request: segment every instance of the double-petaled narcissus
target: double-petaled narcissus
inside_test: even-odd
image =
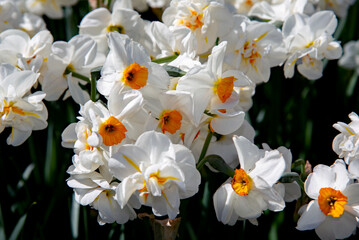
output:
[[[341,239],[346,238],[353,234],[357,227],[357,220],[359,216],[359,197],[359,183],[354,183],[354,180],[350,178],[347,168],[343,160],[336,160],[336,162],[331,166],[320,164],[315,167],[305,182],[305,192],[313,200],[311,201],[300,209],[301,216],[297,224],[297,230],[309,230],[314,229],[318,236],[322,239]]]
[[[44,92],[38,91],[34,93],[30,93],[30,90],[37,81],[39,75],[29,70],[21,71],[9,64],[1,64],[0,69],[0,134],[7,126],[12,129],[10,134],[7,140],[7,144],[17,146],[23,143],[31,134],[33,130],[39,130],[47,128],[47,121],[48,113],[46,107],[42,101],[46,95]]]
[[[135,144],[128,144],[121,146],[115,154],[109,160],[109,169],[115,178],[121,181],[116,190],[116,198],[120,206],[124,207],[132,196],[137,196],[141,204],[152,207],[153,213],[157,216],[162,216],[167,215],[171,219],[175,219],[179,211],[180,199],[188,198],[197,193],[201,179],[200,174],[196,168],[194,156],[189,149],[179,144],[172,144],[169,138],[165,135],[159,132],[149,131],[142,134],[137,140]]]

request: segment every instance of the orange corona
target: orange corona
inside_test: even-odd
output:
[[[343,214],[344,210],[344,206],[347,202],[347,197],[338,190],[336,190],[332,188],[321,188],[319,193],[318,202],[320,208],[322,212],[326,215],[330,215],[333,217],[339,217]]]
[[[180,112],[176,110],[167,110],[163,111],[159,118],[160,122],[159,121],[159,126],[161,129],[164,134],[166,131],[172,134],[173,134],[178,130],[180,129],[181,125],[182,116]]]
[[[127,130],[123,124],[116,118],[112,116],[100,125],[99,129],[99,133],[102,137],[103,139],[103,143],[107,146],[112,146],[116,144],[118,144],[126,137],[125,133]]]
[[[132,88],[133,89],[139,89],[143,87],[147,84],[148,74],[148,70],[145,66],[141,66],[136,62],[134,62],[125,69],[123,73],[123,77],[122,82],[123,80],[124,84]]]
[[[231,182],[232,187],[235,192],[241,196],[247,196],[252,188],[253,182],[253,181],[249,175],[242,169],[235,169],[235,174]]]

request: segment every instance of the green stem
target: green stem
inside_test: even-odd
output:
[[[91,92],[90,96],[92,101],[95,102],[96,100],[96,82],[101,76],[100,70],[94,70],[96,71],[91,71]]]
[[[205,140],[198,162],[197,167],[198,170],[201,169],[207,160],[204,158],[208,149],[210,142],[212,138],[213,132],[209,130],[208,134]]]
[[[170,62],[174,60],[178,57],[178,54],[176,53],[173,55],[165,57],[152,60],[152,62],[158,63],[158,64],[162,63],[166,63]]]
[[[70,73],[72,73],[72,76],[85,81],[89,83],[91,83],[90,79],[87,77],[74,71],[69,68],[66,68],[65,72],[65,76],[66,75]]]

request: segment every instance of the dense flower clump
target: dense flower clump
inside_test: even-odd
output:
[[[354,113],[350,113],[351,124],[339,122],[333,125],[340,133],[333,141],[333,149],[339,158],[331,167],[319,164],[302,184],[299,174],[291,171],[292,155],[290,150],[282,146],[272,150],[266,143],[259,149],[254,142],[255,130],[245,116],[251,107],[257,85],[270,81],[273,67],[282,68],[284,78],[292,78],[297,70],[305,79],[314,80],[322,77],[325,61],[342,57],[342,45],[333,37],[340,18],[346,16],[348,7],[355,1],[315,1],[309,0],[257,1],[228,0],[116,1],[108,8],[94,8],[80,21],[79,34],[66,41],[55,41],[40,17],[63,18],[62,6],[74,5],[76,0],[59,1],[1,0],[0,7],[0,57],[0,133],[7,127],[12,128],[7,144],[15,146],[22,144],[34,130],[47,128],[47,110],[43,101],[57,101],[71,97],[81,107],[76,122],[71,124],[62,132],[62,147],[73,149],[72,165],[68,167],[68,186],[73,189],[76,201],[83,206],[88,205],[97,210],[99,224],[114,223],[122,224],[137,217],[138,208],[149,206],[155,216],[167,216],[172,220],[178,217],[181,200],[195,196],[202,181],[200,171],[204,163],[211,171],[222,171],[206,157],[215,154],[215,160],[230,171],[228,178],[213,195],[214,210],[219,221],[233,226],[237,221],[247,219],[253,224],[258,225],[257,219],[267,210],[278,212],[285,209],[286,202],[295,201],[305,193],[311,200],[299,210],[298,230],[314,229],[321,239],[345,238],[353,234],[359,225],[359,117]],[[345,67],[359,70],[358,43],[351,42],[344,47],[344,54],[339,63]],[[163,9],[160,22],[144,20],[139,13],[149,7]],[[290,176],[287,182],[283,176]]]

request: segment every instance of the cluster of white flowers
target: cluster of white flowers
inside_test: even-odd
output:
[[[301,188],[296,182],[279,183],[282,174],[291,173],[292,154],[284,146],[272,151],[265,143],[260,150],[254,143],[255,130],[245,119],[245,114],[251,107],[256,85],[270,81],[271,68],[283,66],[285,78],[293,78],[296,64],[300,74],[312,80],[322,77],[324,59],[338,59],[342,54],[342,47],[332,36],[337,26],[337,16],[321,1],[292,0],[276,1],[165,0],[161,1],[115,1],[111,9],[97,8],[88,13],[81,21],[78,34],[68,41],[55,41],[38,16],[34,14],[57,18],[63,15],[61,6],[73,5],[77,0],[16,0],[0,0],[0,8],[15,9],[10,11],[0,11],[0,20],[8,25],[0,27],[0,98],[0,128],[13,127],[7,143],[19,146],[32,132],[46,127],[47,112],[42,100],[53,101],[70,97],[81,106],[77,123],[70,124],[62,133],[62,146],[74,149],[72,164],[68,169],[68,185],[74,189],[76,201],[83,205],[89,205],[98,210],[98,222],[102,224],[116,222],[121,224],[136,218],[136,212],[142,205],[150,207],[156,216],[167,216],[173,220],[179,213],[180,200],[191,197],[198,192],[201,176],[196,166],[207,154],[218,154],[230,168],[235,169],[233,176],[220,186],[213,197],[217,219],[225,224],[234,225],[238,220],[247,219],[254,224],[258,224],[257,219],[265,210],[282,211],[286,202],[293,201],[301,196]],[[334,126],[343,133],[334,139],[333,148],[348,164],[351,178],[344,174],[344,163],[338,160],[333,168],[317,167],[307,181],[304,189],[315,202],[308,205],[298,223],[298,229],[305,230],[312,226],[306,218],[311,216],[312,207],[317,205],[327,218],[343,216],[350,224],[350,230],[340,231],[334,237],[344,237],[355,230],[359,215],[355,198],[358,194],[353,178],[358,178],[359,151],[357,154],[358,117],[351,114],[352,123],[348,125],[339,123]],[[92,81],[91,72],[101,66],[101,75],[96,84],[98,93],[108,102],[97,101],[82,87]],[[136,10],[146,9],[148,3],[152,7],[163,7],[162,22],[144,20]],[[327,5],[342,17],[347,13],[342,10],[354,1],[333,1]],[[326,182],[328,189],[318,194],[319,179],[323,174],[321,169],[332,173]],[[333,226],[331,233],[322,230],[334,224],[332,219],[326,221],[316,229],[320,237],[337,231]],[[251,20],[248,16],[255,16],[266,21]],[[31,94],[31,88],[41,88],[41,90]]]

